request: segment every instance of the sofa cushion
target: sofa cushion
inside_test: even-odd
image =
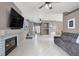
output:
[[[70,33],[63,33],[61,37],[63,41],[67,41],[76,42],[76,40],[78,36],[78,34]]]
[[[62,40],[65,41],[75,42],[75,38],[68,36],[64,36],[63,35]]]
[[[69,33],[65,32],[61,34],[63,35],[61,36],[65,35],[63,36],[70,36],[76,38],[78,37],[78,34],[74,33]]]

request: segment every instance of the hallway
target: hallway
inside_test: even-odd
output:
[[[34,39],[26,39],[21,43],[23,44],[21,44],[11,52],[8,56],[67,56],[69,55],[60,48],[56,45],[55,45],[53,41],[53,37],[49,36],[38,36],[38,38],[36,39],[32,38]],[[51,40],[52,38],[52,42]]]

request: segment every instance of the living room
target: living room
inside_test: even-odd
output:
[[[79,56],[78,43],[79,45],[78,34],[78,29],[79,23],[78,19],[79,11],[79,2],[0,2],[0,19],[1,17],[0,24],[0,56]]]

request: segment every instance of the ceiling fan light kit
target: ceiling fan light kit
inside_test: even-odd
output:
[[[46,8],[48,9],[52,9],[52,4],[46,4]]]
[[[52,9],[52,2],[46,2],[41,6],[38,8],[40,9],[44,7],[46,7],[48,9]]]

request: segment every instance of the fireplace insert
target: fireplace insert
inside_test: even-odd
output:
[[[5,55],[8,55],[11,51],[17,47],[17,36],[10,38],[5,40]]]

